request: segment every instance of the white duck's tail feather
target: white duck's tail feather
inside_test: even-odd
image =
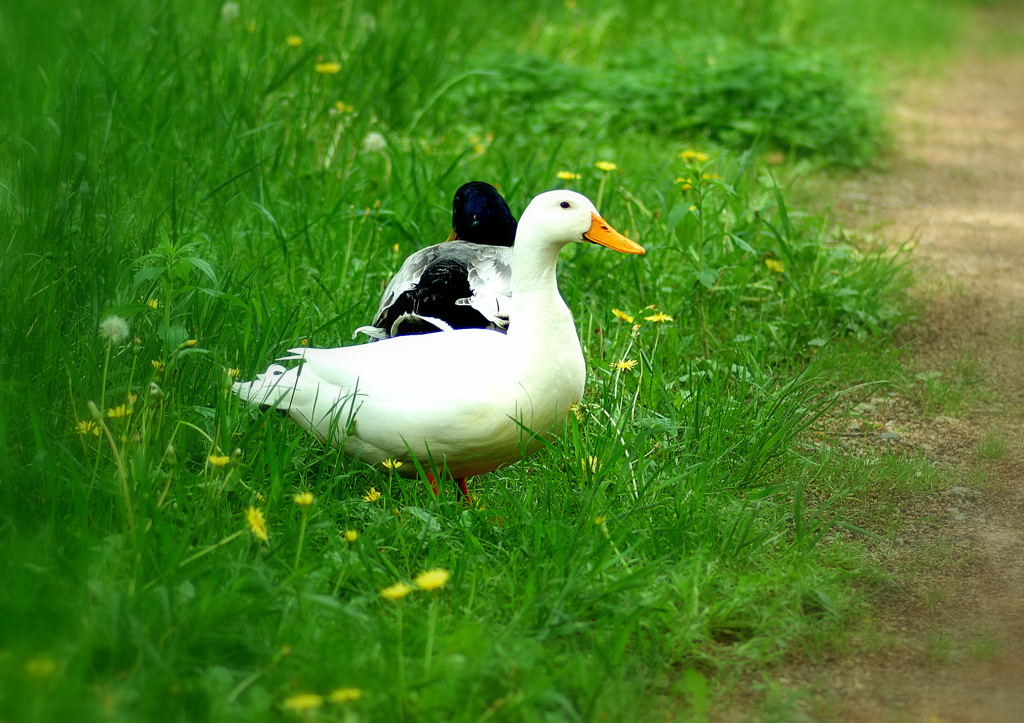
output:
[[[288,369],[275,363],[251,382],[237,382],[232,385],[232,391],[242,399],[255,405],[273,407],[286,412],[303,428],[313,432],[322,440],[337,443],[347,437],[359,407],[357,389],[345,390],[322,380],[303,366]],[[298,355],[288,358],[302,358]]]

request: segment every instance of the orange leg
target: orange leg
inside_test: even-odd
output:
[[[472,500],[469,494],[466,482],[466,477],[461,477],[455,479],[464,502],[468,506],[472,505]]]
[[[466,482],[466,477],[455,478],[456,485],[458,485],[459,493],[466,505],[472,505],[472,499],[469,494]],[[427,479],[431,486],[435,495],[438,495],[438,489],[435,477],[432,473],[428,472],[427,475]]]

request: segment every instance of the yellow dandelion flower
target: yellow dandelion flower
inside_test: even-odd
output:
[[[160,308],[160,302],[156,299],[149,299],[146,303],[148,307],[154,310]]]
[[[414,580],[415,585],[421,590],[430,591],[441,588],[449,581],[451,574],[446,570],[439,568],[421,572]]]
[[[208,463],[214,467],[221,468],[225,466],[230,460],[230,455],[218,455],[210,454],[207,459]]]
[[[608,172],[613,171],[617,169],[617,165],[615,163],[607,161],[600,161],[594,164],[600,170]]]
[[[335,62],[324,62],[315,64],[315,69],[317,73],[329,75],[337,74],[341,69],[341,65]]]
[[[323,697],[314,693],[300,693],[284,700],[281,707],[286,710],[299,712],[318,709],[323,705]]]
[[[268,535],[265,522],[265,518],[261,509],[250,506],[246,511],[246,517],[252,534],[264,542],[268,542]]]
[[[607,520],[607,516],[601,515],[594,518],[594,524],[598,526],[605,524]]]
[[[764,263],[770,271],[777,273],[784,273],[785,270],[783,264],[773,259],[767,258]]]
[[[344,532],[344,537],[348,543],[353,544],[358,538],[358,533],[354,530],[349,529]]]
[[[613,315],[618,318],[618,319],[627,323],[633,323],[634,317],[614,307],[612,310]]]
[[[227,371],[228,376],[232,379],[237,379],[240,373],[240,368],[229,368],[225,371]]]
[[[27,661],[25,665],[26,672],[33,677],[40,679],[45,679],[54,673],[56,669],[56,664],[52,659],[40,657],[36,657]]]
[[[381,497],[381,493],[374,488],[376,487],[371,487],[368,493],[364,495],[362,499],[367,502],[375,502]]]
[[[613,367],[620,370],[630,370],[634,369],[637,365],[637,360],[631,359],[621,359],[612,364]]]
[[[80,421],[76,424],[75,429],[76,433],[83,436],[89,434],[96,436],[100,436],[100,429],[93,421],[87,420],[85,421]]]
[[[301,507],[308,507],[314,502],[314,496],[309,491],[295,495],[293,498],[294,502]]]
[[[363,694],[362,690],[358,688],[338,688],[331,693],[329,697],[332,702],[341,704],[356,701],[361,699]]]
[[[694,162],[701,163],[705,162],[710,158],[707,154],[693,150],[687,149],[680,153],[679,157],[686,162],[690,163]]]
[[[557,178],[568,181],[572,180],[581,179],[581,174],[568,171],[559,171],[556,175]]]
[[[657,323],[673,321],[674,320],[672,316],[659,312],[652,315],[644,317],[647,321],[657,322]]]
[[[387,599],[395,601],[399,600],[415,590],[415,588],[405,583],[399,582],[381,590],[380,594]]]
[[[106,414],[108,418],[122,418],[131,414],[132,414],[132,407],[122,404],[107,410]]]
[[[286,41],[287,45],[293,48],[297,48],[301,46],[303,42],[302,37],[297,35],[290,35],[286,37]]]
[[[581,405],[578,401],[571,403],[569,410],[576,418],[577,420],[582,421],[583,418]]]
[[[389,458],[382,461],[383,466],[390,470],[395,470],[404,465],[400,460],[396,460],[392,458]]]

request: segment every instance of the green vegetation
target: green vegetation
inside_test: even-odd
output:
[[[918,383],[918,393],[922,401],[924,415],[929,416],[957,414],[972,402],[983,400],[992,393],[985,387],[987,377],[976,359],[969,355],[956,361],[947,375],[938,371],[925,371],[917,373],[915,377]]]
[[[555,60],[529,56],[511,61],[503,55],[487,62],[492,74],[475,81],[475,88],[466,95],[466,114],[480,122],[493,116],[514,123],[516,118],[529,118],[535,132],[576,134],[598,129],[590,134],[600,141],[631,129],[677,137],[706,138],[734,148],[744,148],[761,141],[768,146],[800,154],[814,154],[832,162],[860,165],[873,157],[882,138],[880,114],[863,86],[851,79],[849,71],[835,54],[798,48],[779,42],[748,44],[705,39],[677,47],[650,45],[610,57],[602,67],[577,67]]]
[[[902,255],[866,244],[792,208],[761,155],[774,148],[850,163],[866,161],[878,142],[878,116],[853,63],[889,31],[870,21],[881,9],[950,34],[957,13],[908,2],[862,3],[862,18],[838,2],[695,3],[690,16],[676,16],[673,6],[619,3],[597,13],[570,3],[276,3],[25,3],[0,10],[0,287],[0,716],[5,720],[270,720],[306,704],[325,720],[640,719],[683,709],[702,719],[721,677],[745,673],[840,630],[860,599],[851,582],[871,572],[843,542],[840,497],[829,485],[848,470],[802,440],[841,386],[859,381],[856,362],[899,323],[907,277]],[[472,177],[497,183],[516,212],[535,194],[564,182],[590,196],[614,225],[648,247],[648,256],[633,260],[581,246],[563,253],[560,288],[574,312],[590,367],[587,398],[561,441],[518,465],[470,482],[482,505],[466,510],[453,496],[346,460],[285,421],[242,406],[228,392],[233,369],[246,379],[290,346],[348,344],[353,329],[369,320],[381,286],[410,251],[445,237],[454,188]],[[673,47],[720,53],[673,96],[665,90],[688,79],[659,60]],[[532,107],[520,74],[483,75],[535,63],[562,91]],[[444,587],[388,601],[379,591],[436,567],[452,573]],[[642,94],[641,61],[660,68],[650,81],[663,100]],[[605,88],[581,123],[580,90]],[[112,314],[126,318],[130,333],[97,331]],[[299,695],[358,688],[332,702]]]

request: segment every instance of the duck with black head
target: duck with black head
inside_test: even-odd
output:
[[[452,329],[477,328],[504,331],[507,326],[511,292],[511,271],[512,251],[517,225],[516,220],[504,199],[491,184],[474,181],[459,187],[453,200],[452,231],[446,242],[424,248],[409,256],[385,289],[372,325],[357,328],[356,333],[366,334],[372,341],[396,336],[420,334]]]

